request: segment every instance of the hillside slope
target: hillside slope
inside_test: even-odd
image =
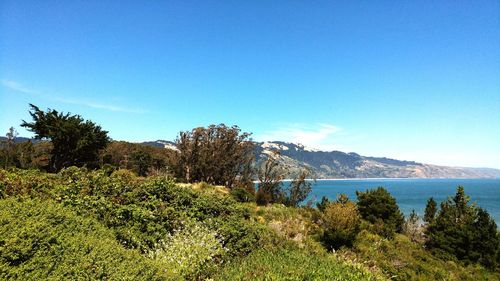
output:
[[[338,151],[323,151],[311,149],[299,144],[277,141],[271,142],[257,142],[255,148],[256,159],[261,160],[273,152],[279,152],[279,160],[290,168],[290,176],[294,176],[301,168],[309,168],[318,179],[337,178],[500,178],[500,170],[488,168],[475,168],[442,166],[420,163],[413,161],[406,161],[393,159],[382,157],[371,157],[363,156],[353,152],[349,153]],[[169,149],[175,149],[175,143],[169,141],[159,140],[155,141],[143,142],[144,145],[159,147],[163,147]]]
[[[321,151],[308,149],[302,145],[298,144],[274,141],[274,142],[257,143],[256,150],[257,158],[262,158],[273,151],[278,151],[280,160],[287,164],[294,170],[306,167],[311,169],[317,178],[430,178],[500,178],[500,170],[484,168],[471,168],[442,166],[420,163],[412,161],[405,161],[381,157],[368,157],[353,153],[346,153],[338,151]]]

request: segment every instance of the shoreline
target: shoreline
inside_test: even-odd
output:
[[[307,178],[306,181],[359,181],[380,180],[500,180],[500,178],[333,178],[317,179]],[[289,182],[293,181],[293,179],[283,179],[282,182]],[[253,183],[258,183],[261,181],[255,180],[254,179]]]

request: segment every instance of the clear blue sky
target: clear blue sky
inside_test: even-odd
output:
[[[186,1],[42,1],[2,0],[0,5],[0,129],[5,133],[10,126],[15,126],[23,137],[31,135],[19,126],[21,119],[29,120],[28,103],[79,114],[102,125],[114,139],[136,141],[174,138],[179,131],[215,123],[238,124],[244,131],[253,132],[255,140],[278,140],[300,142],[315,148],[351,151],[366,155],[381,156],[455,166],[500,167],[500,1]]]

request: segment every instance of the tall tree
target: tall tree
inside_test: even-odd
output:
[[[292,180],[288,188],[285,192],[284,202],[283,203],[288,206],[292,206],[295,207],[305,200],[312,190],[312,182],[306,178],[312,173],[308,170],[302,170],[297,177]]]
[[[17,131],[12,127],[10,127],[8,132],[6,134],[6,139],[1,146],[3,156],[3,160],[4,168],[6,168],[10,166],[16,166],[16,148],[15,139],[18,135]]]
[[[98,166],[99,160],[99,150],[105,148],[109,141],[106,131],[102,130],[102,128],[89,120],[84,120],[81,116],[68,113],[65,114],[49,108],[46,112],[40,110],[36,105],[30,104],[31,110],[29,112],[34,121],[29,123],[23,120],[22,126],[35,133],[35,138],[40,139],[50,140],[53,146],[48,170],[56,172],[65,167],[72,166],[87,166],[93,168]]]
[[[454,197],[450,198],[446,201],[442,202],[436,217],[429,225],[426,231],[428,239],[425,246],[437,253],[451,255],[466,263],[473,263],[478,262],[489,268],[494,268],[497,266],[500,241],[497,232],[497,226],[495,222],[486,211],[478,207],[474,204],[469,204],[470,198],[466,195],[462,186],[459,186]]]
[[[285,178],[286,170],[280,163],[278,158],[279,156],[279,152],[274,150],[271,154],[267,155],[267,159],[261,164],[260,164],[257,172],[257,176],[259,181],[258,185],[258,189],[256,195],[256,200],[259,205],[265,205],[269,203],[273,203],[281,201],[283,197],[282,180]]]
[[[237,126],[229,127],[223,124],[218,125],[211,125],[205,128],[203,127],[195,128],[190,131],[181,132],[176,141],[177,148],[179,149],[179,175],[188,182],[196,182],[203,181],[208,183],[230,187],[247,185],[247,182],[241,182],[251,180],[247,175],[254,157],[253,151],[254,145],[250,138],[250,134],[244,132]]]
[[[428,223],[431,223],[434,219],[436,215],[437,209],[437,204],[435,200],[432,197],[428,199],[425,210],[424,217],[424,221]]]

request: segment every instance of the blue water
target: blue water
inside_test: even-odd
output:
[[[471,202],[475,202],[481,207],[486,209],[500,228],[500,179],[375,179],[364,179],[362,180],[319,180],[312,186],[312,193],[309,199],[321,200],[322,196],[325,196],[332,200],[336,199],[337,195],[343,193],[348,195],[351,200],[356,200],[355,190],[363,191],[381,186],[385,187],[395,198],[402,212],[407,216],[414,209],[421,216],[423,216],[426,203],[429,197],[433,197],[439,203],[451,196],[454,196],[458,185],[462,185],[465,189],[465,193],[471,197]]]

